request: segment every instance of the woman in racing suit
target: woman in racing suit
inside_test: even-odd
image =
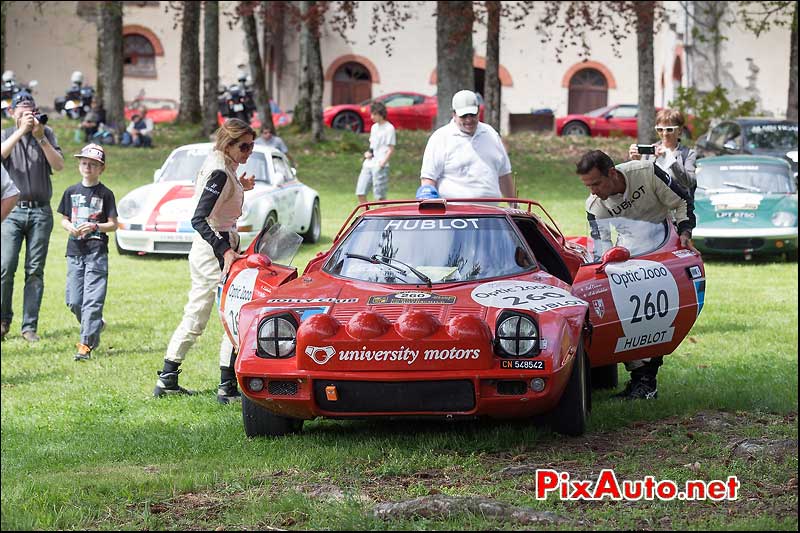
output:
[[[220,279],[226,275],[234,261],[243,256],[238,253],[239,239],[237,231],[237,221],[241,214],[245,190],[253,189],[255,177],[235,176],[238,166],[247,162],[254,146],[255,132],[246,122],[231,117],[216,132],[215,146],[198,173],[193,200],[197,205],[191,222],[196,232],[188,258],[191,278],[191,287],[182,320],[173,334],[166,351],[163,370],[158,372],[159,377],[154,390],[155,398],[167,394],[193,394],[178,385],[179,367],[188,351],[202,333],[209,319],[215,300],[215,292]],[[224,333],[220,349],[221,380],[216,398],[223,404],[240,397],[233,367],[235,353],[229,339]]]

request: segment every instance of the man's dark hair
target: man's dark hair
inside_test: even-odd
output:
[[[370,108],[370,112],[380,115],[385,120],[387,116],[386,106],[381,102],[373,102]]]
[[[608,176],[609,170],[615,166],[613,160],[607,154],[600,150],[591,150],[583,155],[576,165],[576,173],[579,175],[584,175],[589,173],[593,168],[597,168],[603,176]]]

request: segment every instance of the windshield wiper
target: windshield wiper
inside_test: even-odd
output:
[[[752,186],[737,183],[729,182],[723,182],[724,185],[744,190],[747,190],[753,192],[762,192],[760,188]]]
[[[400,270],[395,266],[390,263],[392,262],[396,262],[406,267],[413,273],[421,280],[427,284],[429,288],[432,288],[432,280],[427,276],[412,266],[405,263],[397,259],[376,254],[372,256],[372,259],[380,263],[393,268]]]

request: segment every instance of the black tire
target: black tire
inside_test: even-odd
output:
[[[267,216],[264,223],[263,228],[263,229],[268,230],[274,225],[278,222],[277,215],[277,213],[273,211],[270,211]]]
[[[321,235],[321,212],[318,198],[316,198],[313,205],[311,219],[308,231],[302,235],[304,242],[309,243],[317,243]]]
[[[360,116],[354,112],[350,111],[343,111],[335,116],[332,122],[332,127],[335,129],[342,129],[351,131],[355,133],[361,133],[364,127],[363,122]]]
[[[244,394],[242,397],[242,415],[246,437],[280,436],[301,431],[304,422],[305,421],[276,415],[262,408],[257,403],[250,401]]]
[[[618,386],[618,377],[617,364],[611,364],[592,368],[591,371],[591,387],[593,390],[604,389],[616,389]]]
[[[571,135],[580,136],[590,136],[590,131],[587,125],[582,122],[578,121],[573,121],[566,124],[562,130],[562,136],[567,136]]]
[[[591,406],[589,384],[589,364],[584,352],[582,344],[579,344],[568,383],[558,404],[551,414],[550,424],[553,430],[564,435],[575,436],[582,435],[585,431]]]
[[[125,249],[120,246],[117,235],[115,233],[115,243],[118,254],[122,256],[123,255],[134,255],[138,252],[135,251]]]

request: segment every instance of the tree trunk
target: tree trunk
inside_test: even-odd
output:
[[[263,0],[260,3],[260,9],[262,17],[262,64],[265,71],[267,93],[274,98],[274,87],[273,70],[274,32],[272,29],[276,22],[273,18],[274,11],[270,6],[270,2]]]
[[[653,34],[655,6],[653,1],[641,1],[634,4],[637,22],[638,66],[638,90],[637,139],[640,144],[649,144],[655,139],[654,129],[655,123],[655,86],[654,63]]]
[[[789,79],[788,100],[786,116],[788,120],[798,121],[798,35],[797,30],[798,20],[797,3],[795,3],[791,35],[791,45],[790,60]]]
[[[309,36],[308,21],[304,19],[301,23],[299,41],[299,76],[298,99],[294,110],[293,123],[297,125],[299,131],[304,132],[311,130],[311,95],[312,87],[309,75],[309,56],[308,52]],[[299,0],[298,5],[301,17],[304,17],[308,14],[310,2],[306,0]]]
[[[452,1],[438,0],[437,5],[437,93],[438,109],[436,123],[436,128],[445,124],[452,118],[452,97],[457,91],[465,89],[474,90],[473,49],[472,36],[473,16],[472,1]]]
[[[322,103],[323,99],[324,79],[324,75],[322,67],[320,43],[320,32],[321,20],[314,19],[309,29],[308,54],[308,64],[309,82],[311,86],[310,108],[311,112],[311,124],[312,138],[315,142],[319,142],[323,140],[324,125],[323,122],[323,108]]]
[[[193,123],[201,122],[202,114],[200,108],[200,71],[199,30],[200,11],[201,3],[193,1],[184,1],[183,6],[180,59],[180,108],[178,120]]]
[[[501,6],[499,1],[486,1],[487,15],[487,42],[484,96],[485,104],[485,121],[499,132],[501,123],[501,84],[499,78],[500,19]]]
[[[123,16],[123,1],[102,1],[100,5],[101,14],[98,29],[98,39],[101,43],[101,70],[97,78],[103,78],[103,105],[109,125],[113,125],[118,133],[122,132],[125,128],[123,89],[123,43],[122,38]]]
[[[217,129],[219,70],[219,6],[217,1],[204,1],[204,26],[203,75],[204,79],[203,96],[203,135],[207,137]]]
[[[259,119],[263,127],[269,127],[274,133],[274,126],[269,105],[269,95],[265,83],[265,77],[264,70],[259,50],[258,35],[256,22],[254,13],[250,12],[242,17],[243,26],[248,56],[249,67],[253,80],[254,97]]]

